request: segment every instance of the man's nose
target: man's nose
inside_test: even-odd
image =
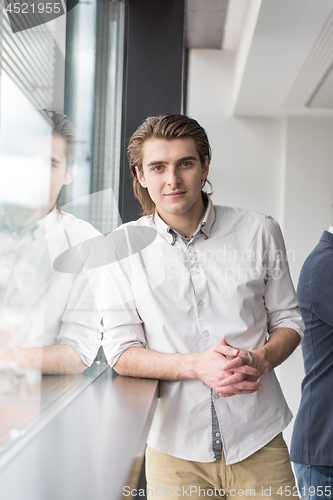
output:
[[[168,184],[172,187],[174,187],[178,185],[181,181],[179,174],[178,169],[174,168],[170,168],[168,172]]]

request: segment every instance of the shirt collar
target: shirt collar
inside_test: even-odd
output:
[[[42,236],[48,231],[53,228],[54,225],[60,220],[62,213],[57,210],[57,208],[55,208],[50,212],[37,223],[38,226],[35,232],[35,235],[36,239]]]
[[[195,232],[193,235],[193,239],[200,231],[206,236],[204,237],[209,238],[211,228],[215,220],[215,213],[214,206],[210,198],[208,196],[208,204]],[[175,243],[176,239],[177,232],[170,226],[163,221],[155,209],[154,221],[158,232],[160,234],[172,245]]]
[[[333,242],[333,234],[329,231],[327,231],[325,230],[322,235],[320,239],[320,242],[326,244],[330,245],[332,248]]]
[[[200,229],[205,234],[208,239],[209,237],[211,228],[214,223],[215,219],[215,211],[214,206],[209,196],[208,198],[208,204],[202,219],[198,227],[201,225]]]
[[[0,205],[0,230],[7,228],[11,233],[14,233],[20,238],[28,234],[33,234],[35,230],[36,230],[38,226],[37,221],[32,217],[22,222],[20,226],[16,228],[13,227],[11,220],[8,215],[3,205]]]
[[[40,237],[56,223],[60,215],[57,209],[55,207],[51,212],[38,221],[35,221],[33,217],[25,220],[22,225],[22,227],[17,234],[20,238],[28,233],[32,234],[35,239]],[[0,205],[0,230],[6,227],[12,232],[16,232],[11,223],[4,209],[3,205]]]

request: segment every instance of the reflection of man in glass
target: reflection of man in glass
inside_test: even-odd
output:
[[[17,368],[38,368],[44,373],[76,373],[84,371],[93,361],[100,345],[100,315],[96,310],[90,284],[90,276],[87,272],[73,273],[59,273],[53,269],[53,261],[71,246],[78,244],[99,234],[94,228],[87,223],[61,211],[56,205],[62,187],[71,183],[75,174],[73,158],[76,141],[75,132],[71,123],[65,115],[53,113],[51,121],[52,133],[52,168],[50,178],[50,190],[48,203],[34,209],[7,203],[0,205],[0,369]]]

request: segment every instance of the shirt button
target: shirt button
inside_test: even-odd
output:
[[[216,440],[216,444],[220,444],[220,440]]]
[[[197,261],[197,257],[193,257],[192,261],[193,259],[193,261]]]
[[[216,434],[216,437],[220,437],[220,433],[218,431]]]
[[[190,250],[189,250],[191,254],[195,254],[196,252],[194,248],[190,248]]]
[[[193,268],[197,269],[198,268],[198,264],[195,264],[194,263]]]
[[[220,398],[219,394],[215,393],[214,395],[214,399],[219,399]]]
[[[202,307],[206,304],[202,301],[201,301],[197,304],[201,307]]]
[[[200,272],[196,271],[192,274],[196,276],[200,274],[198,273]]]
[[[204,336],[208,338],[209,336],[210,338],[210,334],[211,335],[209,331],[205,331],[204,334]]]

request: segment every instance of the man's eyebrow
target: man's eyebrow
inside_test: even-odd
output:
[[[181,158],[177,160],[177,163],[179,163],[190,160],[197,160],[199,159],[193,156],[189,155]],[[149,162],[146,166],[151,166],[163,164],[168,163],[168,162],[162,160],[160,161],[153,161]]]
[[[190,156],[186,156],[179,159],[178,162],[182,162],[190,160],[197,160],[199,159],[193,156],[189,155]]]

